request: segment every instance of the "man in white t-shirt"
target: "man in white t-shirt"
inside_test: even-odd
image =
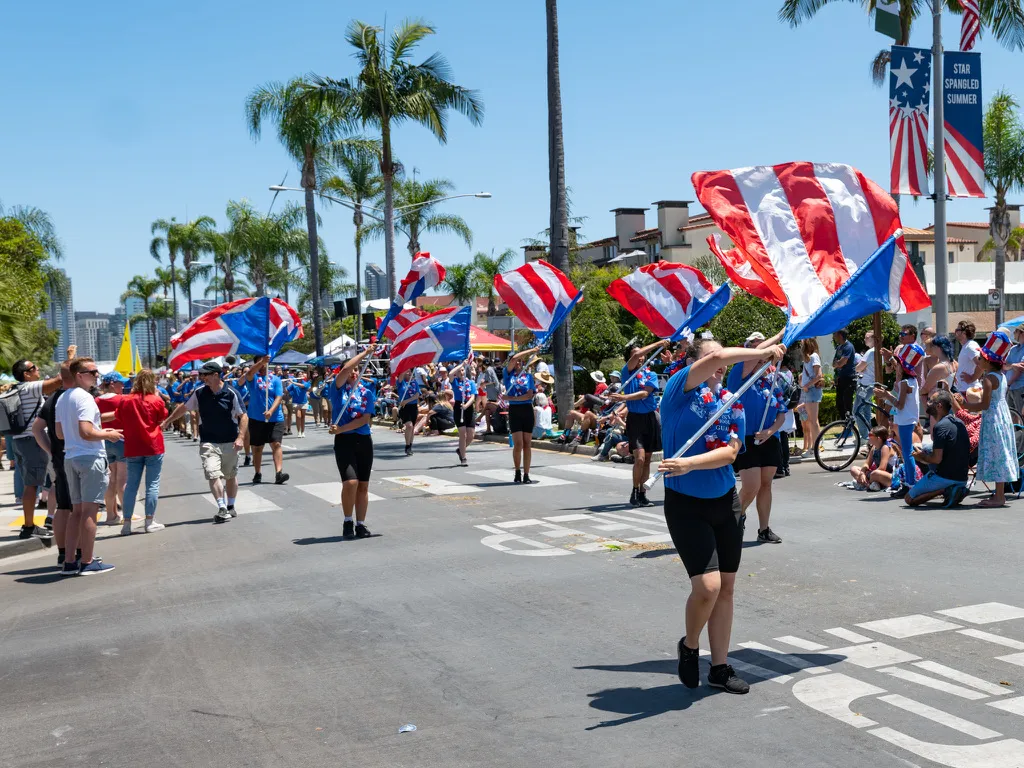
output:
[[[856,389],[856,394],[853,407],[853,413],[864,444],[866,445],[872,422],[871,406],[875,379],[875,364],[874,333],[870,330],[865,333],[864,341],[867,349],[856,366],[855,370],[859,377]]]
[[[960,321],[955,330],[955,337],[962,346],[958,357],[958,366],[956,376],[956,384],[959,392],[965,392],[981,376],[977,369],[977,359],[980,354],[980,347],[974,339],[976,328],[973,323],[966,321]]]
[[[92,358],[82,357],[71,360],[70,370],[76,385],[61,396],[56,405],[56,423],[58,435],[65,442],[65,468],[72,504],[65,540],[65,549],[68,554],[81,550],[80,562],[65,561],[61,575],[65,576],[101,574],[113,570],[114,566],[93,557],[96,533],[96,518],[107,487],[108,478],[105,440],[120,441],[123,437],[120,430],[101,428],[101,415],[95,400],[89,391],[96,383],[99,372]]]

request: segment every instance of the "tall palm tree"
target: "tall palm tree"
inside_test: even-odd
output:
[[[161,250],[166,248],[170,265],[171,285],[173,300],[174,321],[176,326],[178,319],[177,288],[176,262],[180,253],[179,236],[180,226],[173,216],[170,220],[164,219],[158,219],[151,224],[151,232],[153,236],[150,246],[150,254],[156,260],[162,263],[162,257]],[[162,232],[162,236],[156,234]]]
[[[1024,48],[1024,4],[1019,0],[981,0],[980,11],[982,27],[987,30],[1005,47],[1011,50]],[[779,18],[794,27],[811,18],[825,6],[837,4],[840,0],[784,0],[779,12]],[[900,0],[900,38],[895,44],[908,45],[913,22],[921,16],[930,17],[932,10],[932,0]],[[883,49],[873,59],[870,66],[872,77],[876,85],[881,86],[887,82],[890,59],[890,49]],[[955,14],[960,14],[964,11],[960,0],[942,0],[946,9]],[[869,14],[875,10],[877,0],[858,0]],[[857,0],[842,0],[847,3]]]
[[[300,165],[302,186],[305,192],[305,206],[312,300],[314,307],[313,325],[316,353],[323,355],[323,337],[321,311],[321,295],[318,284],[319,272],[318,238],[314,194],[318,187],[317,179],[327,174],[328,164],[338,154],[346,150],[372,147],[373,143],[353,136],[351,112],[316,96],[312,84],[297,77],[286,84],[271,82],[252,90],[246,102],[246,120],[253,138],[259,140],[264,121],[272,121],[280,141],[291,157]]]
[[[219,275],[215,275],[209,281],[204,290],[204,296],[208,298],[212,295],[218,302],[222,298],[226,301],[230,301],[234,298],[230,296],[226,283],[226,279]],[[233,278],[232,290],[244,295],[253,291],[243,278]]]
[[[1024,256],[1024,226],[1018,226],[1011,231],[1005,246],[1007,255],[1011,261],[1021,261]],[[996,247],[996,243],[994,239],[990,237],[983,246],[980,253],[983,258],[978,259],[982,261],[989,260],[994,252]]]
[[[984,117],[983,134],[985,149],[985,176],[994,193],[994,204],[990,211],[990,232],[995,243],[995,287],[1001,297],[1004,293],[1006,247],[1012,233],[1006,201],[1006,195],[1015,190],[1024,189],[1024,131],[1018,111],[1019,105],[1007,91],[1000,91],[992,99]],[[1003,321],[1005,300],[995,310],[995,323],[997,328]]]
[[[355,296],[361,296],[361,253],[364,236],[364,221],[363,206],[370,201],[376,200],[382,190],[383,180],[379,173],[380,161],[373,153],[364,151],[344,154],[338,158],[337,167],[340,173],[327,178],[322,184],[322,191],[329,194],[336,194],[346,198],[353,203],[353,213],[355,257]],[[355,315],[355,337],[357,345],[361,340],[361,313]]]
[[[565,173],[560,85],[559,40],[556,0],[546,0],[548,124],[549,157],[550,217],[550,243],[549,252],[552,265],[563,272],[569,272],[569,240],[567,195]],[[570,330],[571,318],[567,318],[552,335],[552,349],[556,370],[556,394],[560,403],[574,402],[573,359]],[[560,409],[559,419],[563,426],[568,415],[568,409]]]
[[[446,275],[443,284],[444,288],[450,292],[456,304],[460,306],[466,306],[475,300],[479,287],[479,278],[476,268],[471,264],[456,264],[446,267]]]
[[[179,223],[173,218],[169,221],[161,219],[151,224],[151,233],[162,231],[166,234],[162,237],[155,236],[151,242],[150,254],[159,261],[161,248],[166,246],[174,272],[174,259],[179,253],[183,258],[184,275],[175,275],[177,284],[186,287],[189,321],[193,320],[191,286],[195,281],[196,276],[188,274],[195,269],[192,265],[204,254],[213,254],[216,248],[216,222],[212,217],[204,215],[190,221]],[[175,313],[177,312],[176,295],[175,291]],[[209,270],[200,267],[207,275]]]
[[[510,268],[518,255],[515,249],[508,248],[496,257],[493,252],[489,255],[479,252],[474,256],[473,264],[479,276],[480,287],[487,292],[488,302],[488,317],[493,317],[497,312],[496,295],[493,284],[495,277]]]
[[[457,215],[434,212],[436,206],[456,188],[449,179],[433,179],[421,182],[407,179],[396,179],[394,187],[394,201],[399,212],[397,216],[398,228],[408,233],[408,250],[411,258],[421,251],[420,235],[431,233],[455,235],[462,239],[468,247],[472,247],[472,232],[465,220]],[[366,226],[367,235],[377,237],[385,232],[384,223],[378,221]]]
[[[0,217],[12,218],[20,222],[25,229],[38,240],[47,258],[40,266],[44,279],[44,287],[60,301],[67,302],[71,297],[71,286],[67,275],[50,262],[62,261],[64,257],[63,243],[57,234],[52,218],[48,212],[35,206],[16,205],[6,209],[0,201]]]
[[[441,143],[447,143],[447,119],[450,110],[454,109],[466,116],[474,124],[480,124],[483,116],[483,105],[477,92],[452,83],[449,64],[441,54],[435,53],[419,64],[410,63],[416,45],[435,32],[434,26],[418,21],[404,21],[392,34],[386,46],[382,40],[384,29],[353,20],[346,33],[346,38],[353,47],[360,71],[356,77],[339,80],[317,76],[311,78],[322,99],[347,114],[351,114],[364,125],[379,130],[381,135],[381,170],[384,186],[384,228],[389,295],[393,301],[396,293],[394,238],[394,182],[397,169],[392,148],[392,127],[410,120],[427,127]]]
[[[160,280],[142,275],[135,275],[128,282],[125,290],[119,299],[123,303],[130,298],[139,298],[143,303],[143,313],[137,313],[128,319],[131,326],[143,321],[150,331],[149,359],[151,368],[155,366],[155,353],[156,345],[155,330],[149,322],[152,298],[160,288]]]

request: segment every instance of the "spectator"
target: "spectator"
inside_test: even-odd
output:
[[[1010,407],[1019,412],[1024,412],[1024,325],[1018,325],[1013,332],[1015,344],[1007,356],[1006,364],[1008,368],[1007,379],[1008,390],[1007,394]]]
[[[50,457],[52,483],[51,494],[54,500],[52,519],[54,539],[58,548],[58,566],[62,568],[65,562],[67,525],[72,511],[72,503],[65,468],[65,450],[64,441],[57,436],[56,423],[56,404],[60,397],[66,391],[74,386],[74,379],[70,372],[70,364],[66,360],[60,368],[61,387],[50,394],[41,408],[33,426],[33,433],[38,444]]]
[[[866,437],[870,436],[872,421],[872,404],[874,384],[876,380],[875,369],[875,342],[873,330],[865,332],[864,341],[867,349],[855,369],[859,376],[853,408],[853,412],[860,434]]]
[[[953,351],[952,344],[948,337],[933,335],[925,348],[931,363],[921,388],[922,403],[926,404],[931,394],[941,388],[950,390],[955,376],[952,359]]]
[[[784,358],[780,365],[778,376],[780,388],[785,396],[787,404],[787,410],[784,422],[778,434],[781,452],[781,465],[775,475],[776,479],[790,476],[790,455],[791,451],[790,438],[796,431],[796,417],[795,408],[799,401],[799,388],[796,386],[794,372],[788,358]],[[687,364],[688,360],[684,359],[683,364]]]
[[[816,339],[809,338],[801,341],[801,350],[803,361],[800,383],[802,393],[800,402],[804,406],[802,419],[803,423],[803,452],[800,458],[808,458],[813,456],[813,449],[820,427],[818,419],[818,410],[823,397],[822,388],[823,379],[821,371],[821,363]]]
[[[867,460],[863,466],[854,467],[850,470],[856,484],[856,490],[879,491],[889,486],[892,481],[892,475],[897,459],[896,452],[889,446],[889,435],[888,428],[881,426],[873,428],[868,435],[868,442],[869,450]]]
[[[606,425],[604,433],[599,435],[600,443],[599,448],[592,458],[593,461],[608,461],[612,450],[624,440],[626,424],[625,417],[627,410],[624,405],[620,405],[611,411],[607,416],[601,417],[600,421]],[[625,445],[628,449],[628,441]]]
[[[107,457],[109,472],[107,490],[105,496],[106,518],[104,524],[109,526],[122,524],[122,517],[117,513],[123,504],[127,477],[127,466],[125,458],[125,443],[119,440],[106,442]],[[123,395],[125,385],[129,380],[116,371],[102,376],[100,388],[101,394],[96,399],[104,425],[115,430],[122,431],[123,427],[116,412]]]
[[[980,438],[981,422],[982,417],[980,413],[973,413],[967,409],[967,404],[963,395],[959,393],[953,393],[953,400],[954,406],[953,415],[964,424],[968,432],[970,451],[974,461],[969,462],[970,466],[975,463]],[[931,417],[933,427],[936,418]]]
[[[144,532],[149,533],[161,530],[165,527],[155,520],[165,448],[162,426],[168,415],[165,402],[156,392],[155,376],[151,370],[144,369],[136,375],[131,394],[121,396],[117,406],[116,415],[124,435],[123,455],[126,461],[127,475],[124,493],[122,535],[130,535],[135,503],[144,471],[146,476]]]
[[[924,355],[923,349],[917,344],[904,345],[898,358],[899,366],[892,392],[887,392],[882,384],[876,382],[876,397],[890,405],[890,413],[897,428],[899,441],[904,461],[904,485],[895,493],[896,497],[903,497],[916,480],[916,467],[913,455],[913,443],[914,427],[918,426],[920,410],[916,372]]]
[[[965,392],[971,384],[980,378],[981,372],[977,370],[977,362],[980,352],[980,347],[974,339],[977,330],[973,323],[966,321],[960,321],[955,330],[955,338],[961,345],[958,361],[955,381],[958,392]]]
[[[107,460],[104,440],[122,440],[122,434],[113,429],[101,429],[101,415],[95,400],[89,391],[95,385],[99,372],[94,361],[88,357],[76,357],[71,361],[70,369],[75,385],[61,396],[56,407],[57,436],[65,441],[65,467],[72,505],[66,536],[66,548],[70,553],[81,549],[81,559],[75,562],[66,561],[60,575],[65,576],[102,574],[114,570],[114,565],[93,558],[96,533],[96,517],[107,487]]]
[[[837,411],[840,418],[845,418],[853,412],[853,404],[857,381],[855,351],[853,345],[848,339],[848,333],[844,328],[833,333],[833,341],[836,347],[833,362],[835,374],[836,399]]]
[[[608,388],[603,394],[607,395],[618,394],[621,390],[621,374],[619,370],[614,370],[609,373],[608,377],[609,381]]]
[[[922,377],[926,377],[936,361],[934,360],[929,352],[929,345],[936,335],[935,329],[929,326],[922,329],[919,336],[921,346],[926,350],[926,356],[922,363]]]
[[[964,423],[952,415],[953,399],[949,393],[939,389],[930,396],[926,407],[927,413],[934,421],[931,434],[932,446],[930,452],[919,448],[915,453],[914,459],[930,466],[930,471],[909,490],[904,500],[909,506],[918,506],[950,490],[956,487],[957,499],[962,499],[965,494],[971,454],[968,433]]]
[[[539,393],[535,395],[534,402],[535,421],[532,433],[532,439],[546,439],[553,436],[553,427],[552,410],[547,396],[543,393]]]
[[[455,428],[454,413],[450,400],[451,394],[450,390],[443,390],[436,396],[428,397],[428,405],[430,405],[428,423],[432,433],[440,434]]]

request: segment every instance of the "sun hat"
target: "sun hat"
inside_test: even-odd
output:
[[[595,382],[600,383],[606,383],[606,379],[604,374],[601,370],[591,371],[590,376]]]
[[[767,340],[763,333],[756,331],[748,336],[745,343],[749,345],[755,342],[759,342]]]
[[[610,372],[609,376],[612,378],[617,379],[621,379],[621,374],[618,370],[614,370]]]
[[[546,385],[550,385],[554,384],[555,380],[551,374],[543,372],[540,372],[534,375],[535,379]]]
[[[980,350],[980,354],[993,363],[1000,365],[1004,364],[1007,355],[1012,345],[1010,338],[1003,330],[997,330],[990,335],[985,344]]]

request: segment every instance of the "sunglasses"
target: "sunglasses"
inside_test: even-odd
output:
[[[80,374],[91,375],[98,375],[99,373],[98,369],[88,369],[90,370],[85,370],[79,371]]]
[[[27,373],[35,371],[39,370],[38,369],[37,365],[33,365],[25,369],[26,374]]]

